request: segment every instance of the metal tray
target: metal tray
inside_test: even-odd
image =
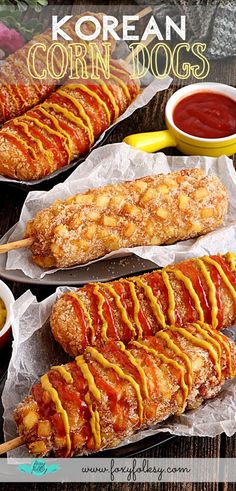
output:
[[[57,272],[46,275],[43,279],[33,279],[27,276],[20,270],[6,270],[6,264],[7,254],[0,254],[0,275],[2,279],[29,284],[51,285],[60,286],[64,285],[73,286],[71,285],[77,286],[93,281],[108,281],[119,278],[123,276],[130,275],[147,271],[157,269],[157,265],[149,260],[144,260],[134,255],[130,255],[125,257],[107,260],[102,260],[91,265],[78,268],[59,270]],[[13,226],[4,237],[8,240],[9,235],[13,232],[15,226]]]

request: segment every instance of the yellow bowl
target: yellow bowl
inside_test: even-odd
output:
[[[127,136],[124,140],[125,143],[147,152],[154,152],[167,147],[176,147],[183,153],[187,155],[203,155],[216,157],[223,154],[229,156],[236,152],[236,134],[231,135],[223,138],[202,138],[190,135],[179,129],[175,124],[173,120],[173,111],[177,104],[184,98],[196,92],[211,91],[227,96],[236,101],[236,88],[223,84],[210,82],[208,83],[198,83],[186,86],[180,89],[173,94],[167,103],[165,111],[165,119],[168,130],[141,133]]]

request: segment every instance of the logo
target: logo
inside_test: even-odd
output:
[[[48,465],[43,459],[37,459],[32,461],[32,464],[20,464],[17,468],[20,472],[40,477],[48,474],[57,472],[60,468],[58,464],[52,464]]]

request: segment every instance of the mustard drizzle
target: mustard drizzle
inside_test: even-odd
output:
[[[44,103],[44,106],[51,107],[56,112],[62,113],[64,117],[76,125],[83,129],[88,133],[89,139],[91,144],[94,142],[93,137],[93,135],[91,135],[89,129],[84,123],[80,117],[74,115],[74,113],[73,113],[66,108],[59,105],[55,103]]]
[[[174,332],[181,333],[185,338],[189,340],[194,344],[208,351],[215,364],[215,369],[219,380],[221,380],[221,366],[219,362],[219,356],[215,349],[212,345],[214,343],[210,343],[190,333],[184,328],[172,326],[170,326],[169,329]]]
[[[132,341],[132,345],[142,348],[148,353],[152,354],[153,355],[161,361],[173,366],[174,368],[179,370],[180,372],[181,384],[181,389],[183,393],[183,405],[181,409],[181,412],[183,412],[185,408],[187,398],[189,393],[189,389],[185,381],[185,371],[183,366],[175,360],[174,360],[159,352],[153,348],[151,348],[143,343],[136,341]]]
[[[55,126],[57,130],[65,136],[68,142],[68,146],[70,154],[70,159],[72,158],[73,152],[73,143],[72,139],[68,133],[61,127],[59,122],[57,118],[52,114],[45,110],[45,108],[49,107],[50,109],[50,104],[44,103],[43,106],[38,106],[38,110],[47,118],[51,120]]]
[[[40,139],[36,137],[34,137],[30,131],[30,125],[29,125],[25,122],[16,120],[15,118],[14,123],[16,125],[22,126],[26,134],[27,135],[36,143],[40,151],[45,155],[47,159],[51,170],[53,171],[54,169],[51,150],[47,149],[45,149]]]
[[[182,359],[187,369],[188,380],[189,390],[191,390],[193,382],[192,371],[192,365],[188,356],[178,347],[173,340],[169,335],[167,331],[160,331],[156,333],[156,337],[162,339],[164,339],[168,348],[172,350],[178,357]]]
[[[14,125],[16,125],[21,126],[24,130],[27,136],[29,136],[37,145],[39,149],[43,154],[44,152],[44,148],[41,141],[37,138],[32,135],[29,130],[27,123],[20,121],[19,122],[16,118],[14,121]]]
[[[105,111],[107,117],[107,121],[110,126],[110,124],[111,118],[109,109],[106,104],[99,96],[97,93],[91,90],[83,84],[79,84],[79,89],[87,93],[91,96],[102,106]]]
[[[211,334],[209,335],[217,339],[221,345],[223,345],[225,351],[228,358],[228,364],[227,364],[229,371],[229,376],[232,377],[234,376],[234,373],[232,365],[232,360],[230,348],[228,341],[225,338],[218,330],[215,330],[211,329],[209,325],[205,323],[199,322],[198,323],[198,324],[202,325],[204,329],[208,331]]]
[[[150,286],[139,278],[138,278],[133,277],[133,282],[135,283],[143,289],[144,289],[146,295],[150,302],[152,310],[158,322],[161,326],[163,328],[167,327],[166,326],[165,317],[157,300]]]
[[[119,341],[118,343],[120,348],[122,352],[124,352],[127,357],[133,366],[138,370],[142,383],[142,387],[145,397],[148,398],[149,396],[147,384],[147,381],[145,372],[141,366],[142,365],[139,365],[135,358],[126,348],[123,342]]]
[[[90,422],[91,431],[93,435],[96,450],[100,447],[101,443],[100,419],[98,410],[93,408],[93,405],[91,399],[91,393],[96,401],[98,401],[101,399],[101,394],[98,388],[95,383],[93,375],[89,368],[88,364],[87,364],[83,355],[75,357],[76,364],[80,369],[84,378],[88,385],[88,391],[85,396],[85,401],[87,405],[91,415]]]
[[[87,347],[86,352],[90,354],[92,358],[105,368],[111,368],[117,373],[119,377],[129,382],[132,387],[136,393],[139,411],[140,424],[142,424],[143,420],[143,403],[139,384],[136,382],[132,376],[127,374],[117,365],[107,360],[102,354],[98,352],[96,348],[92,347]]]
[[[67,144],[65,140],[65,136],[58,132],[52,129],[47,125],[45,123],[41,123],[36,117],[28,116],[26,113],[23,118],[33,122],[39,127],[48,133],[51,134],[58,136],[60,139],[63,138],[65,146],[68,156],[68,164],[70,161],[70,151]]]
[[[129,281],[124,279],[123,282],[128,283],[130,290],[131,295],[134,305],[134,318],[135,324],[138,330],[138,339],[142,339],[143,337],[143,331],[142,326],[139,319],[138,315],[140,310],[140,305],[138,297],[135,290],[135,286],[131,279],[131,281]]]
[[[228,252],[225,257],[229,264],[232,272],[235,272],[236,270],[236,254],[231,252]]]
[[[119,107],[115,100],[115,98],[111,91],[110,91],[108,87],[104,81],[100,79],[96,80],[96,82],[100,85],[105,95],[107,95],[109,98],[114,110],[114,119],[116,119],[119,117],[120,111]]]
[[[227,287],[231,294],[233,298],[234,302],[236,302],[236,292],[233,286],[227,277],[225,273],[219,263],[216,262],[216,261],[209,257],[205,256],[204,258],[203,256],[203,261],[212,265],[217,269],[226,287]]]
[[[89,117],[84,109],[82,105],[77,99],[67,92],[62,89],[58,89],[57,93],[70,100],[78,110],[81,118],[84,119],[87,125],[87,130],[89,134],[90,143],[93,144],[94,140],[94,134],[93,129],[90,118]]]
[[[95,449],[99,449],[101,446],[101,437],[100,418],[99,413],[97,409],[94,410],[93,407],[90,397],[91,396],[88,392],[85,396],[85,401],[87,405],[90,412],[91,417],[90,420],[90,425],[94,440],[95,445]]]
[[[218,323],[218,317],[217,319],[218,313],[218,308],[216,294],[216,289],[214,284],[211,278],[210,273],[206,267],[202,259],[195,259],[196,263],[199,267],[204,277],[209,289],[209,300],[211,304],[212,312],[212,326],[217,329]]]
[[[222,355],[222,349],[220,343],[212,336],[208,334],[207,330],[202,327],[197,323],[192,323],[192,324],[195,328],[202,336],[205,340],[210,342],[214,347],[216,350],[218,354],[218,359],[219,361]]]
[[[87,381],[89,392],[91,392],[94,398],[98,401],[102,398],[100,392],[95,383],[94,378],[90,370],[88,365],[85,360],[83,355],[79,355],[75,359],[77,365],[80,369],[82,373],[85,380]]]
[[[199,298],[193,287],[191,280],[179,270],[174,269],[170,269],[170,271],[174,274],[176,278],[183,282],[189,293],[194,302],[196,311],[197,311],[199,318],[199,320],[203,322],[204,320],[204,313],[202,308],[200,302]],[[166,271],[168,271],[167,268]]]
[[[61,415],[63,422],[65,430],[66,436],[67,452],[67,456],[70,454],[71,448],[70,427],[68,415],[66,411],[63,407],[61,401],[57,392],[50,382],[47,374],[46,374],[41,377],[41,383],[43,390],[45,390],[50,396],[55,405],[57,412]]]
[[[64,86],[65,89],[77,89],[77,88],[84,92],[88,94],[92,97],[102,106],[105,111],[107,118],[108,123],[110,124],[110,113],[109,109],[104,101],[100,98],[98,94],[91,90],[83,84],[69,84]]]
[[[100,291],[100,289],[99,284],[95,284],[95,288],[94,288],[93,292],[98,298],[98,313],[102,321],[101,335],[103,340],[104,341],[108,341],[107,332],[108,324],[106,319],[103,313],[103,305],[105,302],[105,301],[104,297]]]
[[[128,317],[127,312],[123,305],[122,304],[120,297],[112,286],[107,283],[101,284],[101,286],[106,290],[114,297],[116,305],[121,314],[122,321],[127,325],[131,332],[133,337],[135,337],[136,333],[136,332],[133,326]]]
[[[66,368],[62,366],[54,366],[50,368],[52,369],[51,370],[57,371],[66,382],[68,384],[73,384],[73,378],[71,374],[68,370],[64,369]]]
[[[26,143],[24,139],[21,138],[14,133],[12,135],[27,151],[32,153],[34,159],[37,160],[37,156],[34,149]],[[4,135],[4,128],[3,130],[3,137]]]

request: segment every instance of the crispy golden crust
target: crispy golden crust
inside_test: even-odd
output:
[[[95,81],[91,79],[86,80],[77,78],[74,83],[70,81],[51,94],[43,103],[35,107],[21,116],[13,119],[2,127],[0,134],[0,173],[11,178],[26,180],[32,180],[39,179],[70,163],[76,158],[87,153],[96,140],[132,102],[139,92],[139,84],[130,80],[128,72],[111,59],[110,64],[110,80],[102,79]]]
[[[90,190],[83,194],[79,194],[64,201],[58,201],[46,209],[40,211],[32,221],[28,223],[26,230],[25,237],[33,237],[32,253],[33,261],[43,267],[53,266],[58,267],[67,267],[88,262],[120,248],[150,245],[168,244],[198,236],[210,232],[220,225],[227,210],[228,202],[226,189],[216,176],[206,176],[201,169],[189,169],[165,175],[150,176],[135,180]]]
[[[29,57],[30,48],[38,43],[45,45],[45,51],[38,50],[37,55],[34,60],[34,72],[41,74],[43,69],[45,69],[46,51],[53,44],[51,30],[49,29],[41,34],[33,37],[31,41],[18,50],[13,54],[9,55],[1,67],[0,74],[0,124],[1,124],[12,118],[22,114],[39,103],[53,92],[59,82],[48,73],[46,80],[42,80],[30,77],[29,64],[31,60]],[[71,43],[79,41],[75,33],[74,25],[79,16],[75,16],[63,28],[72,39]],[[104,50],[102,36],[98,36],[96,42],[102,54]],[[57,67],[61,68],[62,54],[61,50],[57,50]],[[89,23],[83,25],[83,29],[87,33],[93,30],[93,25]],[[64,49],[68,47],[68,42],[61,37],[60,42]],[[115,44],[114,39],[109,39],[111,52],[113,51]],[[95,15],[102,23],[102,17],[104,14],[100,13]],[[64,83],[62,78],[59,83]],[[66,72],[64,79],[68,76]]]
[[[52,310],[50,322],[53,335],[66,352],[73,356],[82,353],[86,345],[100,346],[107,338],[118,339],[126,343],[133,339],[140,339],[153,334],[174,322],[178,325],[201,320],[214,324],[218,329],[235,324],[236,318],[236,276],[235,267],[231,259],[235,258],[234,254],[222,256],[214,256],[189,260],[167,267],[160,271],[156,271],[132,278],[101,284],[91,284],[79,289],[75,292],[63,294],[56,302]],[[99,309],[97,288],[103,301]],[[164,280],[170,282],[168,291]],[[208,263],[207,259],[212,260],[213,264]],[[127,316],[124,323],[124,312]],[[117,302],[117,294],[120,302]],[[203,265],[205,270],[200,269]]]
[[[40,383],[33,390],[33,395],[24,400],[16,409],[14,415],[19,433],[24,439],[31,453],[38,456],[52,454],[59,456],[83,455],[106,448],[110,448],[120,443],[128,436],[141,429],[162,421],[171,415],[180,414],[187,408],[196,408],[206,399],[214,397],[219,391],[226,379],[235,376],[236,364],[236,356],[235,345],[224,336],[206,325],[186,325],[184,329],[178,328],[170,328],[159,333],[154,337],[147,338],[144,343],[131,343],[126,351],[119,343],[111,342],[99,350],[87,348],[83,357],[78,357],[77,361],[64,366],[63,372],[59,373],[58,368],[52,368],[46,377],[57,392],[56,399],[54,394],[52,403],[52,396],[43,376]],[[62,405],[58,410],[58,397]],[[62,420],[62,407],[64,412]]]

